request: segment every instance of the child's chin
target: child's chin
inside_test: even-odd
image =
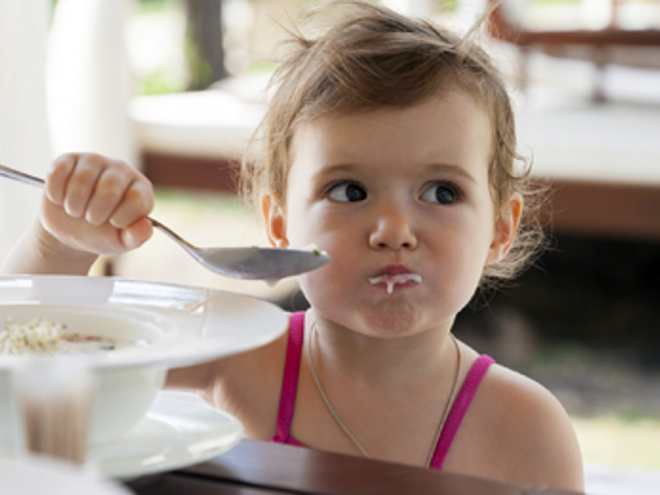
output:
[[[394,337],[408,334],[416,325],[418,312],[408,298],[394,297],[385,298],[375,307],[372,315],[370,315],[370,321],[376,331],[384,336],[390,336]]]

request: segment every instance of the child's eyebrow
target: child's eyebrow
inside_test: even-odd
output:
[[[458,175],[463,177],[473,182],[477,182],[473,175],[467,170],[462,166],[444,163],[432,163],[426,166],[425,172],[430,173],[437,172],[448,173]]]
[[[462,166],[445,163],[430,163],[422,168],[423,174],[440,173],[458,175],[472,182],[477,182],[472,174]],[[322,177],[332,175],[340,175],[340,174],[352,172],[360,168],[359,164],[348,162],[350,163],[339,163],[326,166],[313,175],[317,177]]]
[[[319,171],[314,174],[317,177],[321,177],[331,175],[335,175],[350,172],[355,170],[359,168],[359,165],[352,163],[339,163],[322,167]]]

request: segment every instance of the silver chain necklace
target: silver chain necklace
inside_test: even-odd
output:
[[[310,365],[310,369],[318,390],[328,410],[335,421],[347,437],[366,458],[372,458],[372,457],[345,425],[330,402],[321,384],[314,366],[312,355],[312,340],[316,338],[317,332],[316,323],[313,321],[307,348],[308,360]],[[432,461],[434,452],[455,398],[458,383],[462,365],[462,353],[459,345],[452,333],[449,334],[456,349],[457,355],[457,364],[452,388],[447,402],[429,454],[427,458],[426,465],[428,467]]]

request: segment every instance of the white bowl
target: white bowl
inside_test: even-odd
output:
[[[111,351],[66,355],[71,362],[92,369],[96,384],[90,428],[90,442],[95,445],[115,439],[136,425],[144,416],[164,382],[167,369],[195,364],[252,349],[273,341],[285,331],[288,325],[288,316],[276,306],[247,296],[197,287],[119,278],[42,275],[38,276],[0,276],[0,321],[9,318],[22,323],[37,317],[66,325],[67,331],[127,339],[138,339],[149,342],[147,347],[132,346]],[[26,355],[0,355],[0,451],[12,451],[17,427],[15,407],[12,401],[11,372],[25,362]],[[38,359],[53,359],[51,355]]]
[[[142,419],[158,393],[162,388],[167,370],[152,365],[148,366],[119,369],[98,370],[93,374],[94,384],[89,431],[89,443],[94,446],[117,438],[128,431]],[[11,400],[13,387],[10,373],[5,370],[0,372],[0,452],[13,452],[17,442],[21,442],[17,428],[20,423],[15,402]]]

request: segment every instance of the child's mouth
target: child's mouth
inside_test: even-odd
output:
[[[386,284],[387,293],[392,294],[394,290],[395,285],[400,284],[406,284],[409,282],[421,283],[422,279],[421,275],[413,273],[403,273],[405,274],[389,275],[382,275],[375,277],[369,278],[368,280],[371,284],[375,285],[381,283]]]

